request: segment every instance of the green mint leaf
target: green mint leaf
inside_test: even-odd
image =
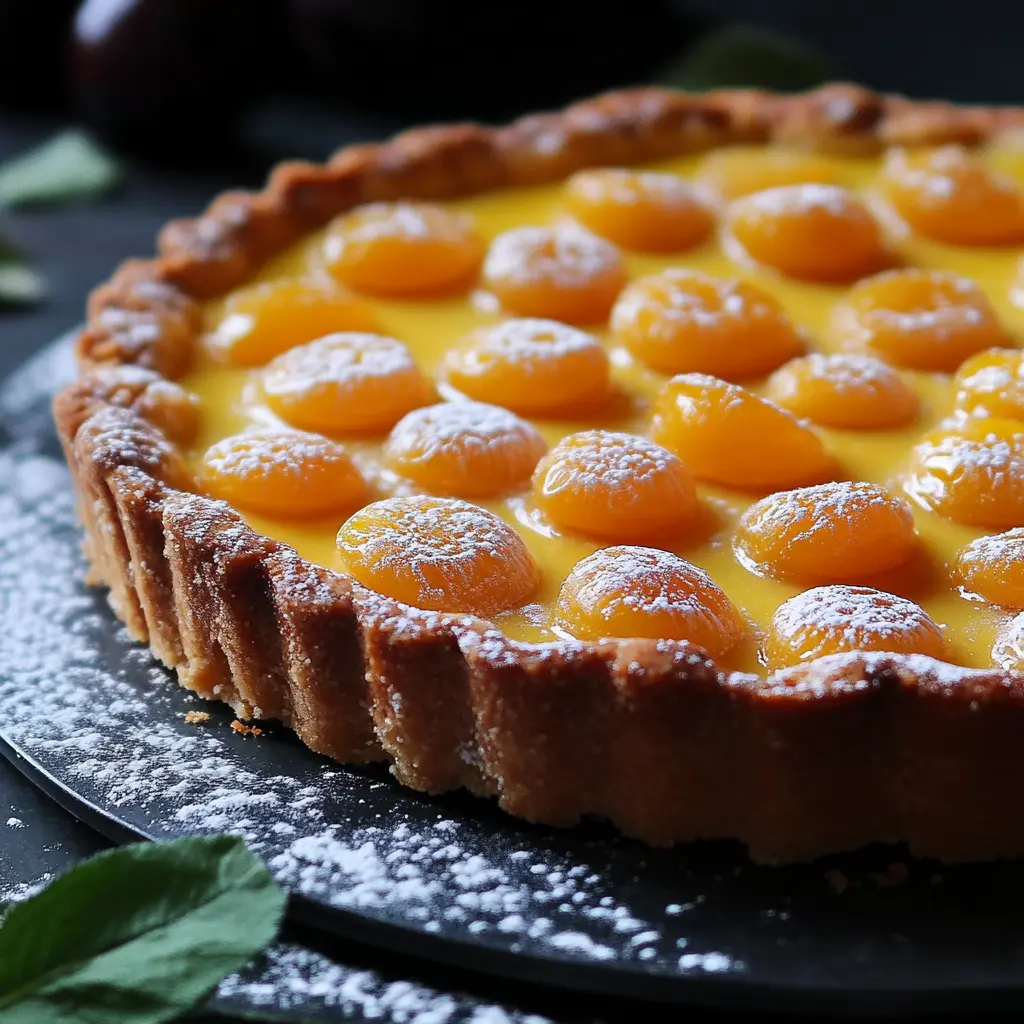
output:
[[[44,297],[46,291],[45,282],[41,275],[32,268],[24,254],[0,236],[0,307],[35,303]]]
[[[770,89],[780,91],[795,91],[813,87],[833,77],[829,62],[821,55],[800,41],[779,32],[751,25],[733,24],[710,32],[684,53],[658,77],[658,83],[692,91],[729,87]]]
[[[153,844],[143,843],[101,853],[57,878],[42,892],[9,908],[0,925],[0,1024],[151,1024],[172,1020],[196,1005],[226,975],[243,967],[276,936],[287,897],[240,838],[223,836]]]
[[[57,135],[41,145],[0,165],[0,207],[59,203],[84,198],[91,198],[102,194],[119,182],[123,173],[120,164],[93,141],[90,136],[78,130],[68,130]]]

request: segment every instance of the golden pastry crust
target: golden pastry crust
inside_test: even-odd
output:
[[[229,703],[242,718],[279,718],[312,749],[348,763],[388,759],[401,782],[431,793],[462,787],[496,798],[512,815],[566,825],[588,814],[608,818],[627,834],[657,845],[704,837],[739,837],[759,860],[791,862],[880,840],[906,840],[915,852],[952,860],[1024,854],[1024,827],[1011,802],[1024,786],[1024,675],[958,668],[922,657],[858,654],[830,656],[765,678],[724,672],[686,642],[622,641],[530,645],[512,641],[479,620],[419,611],[392,602],[252,531],[228,505],[192,494],[165,388],[186,371],[199,340],[200,302],[244,283],[267,259],[352,206],[376,200],[453,198],[503,187],[555,181],[587,166],[642,162],[739,142],[778,142],[844,154],[868,153],[890,144],[978,143],[1021,132],[1024,111],[961,107],[881,96],[852,85],[832,85],[797,97],[736,90],[695,96],[655,88],[616,92],[498,129],[464,125],[416,129],[381,145],[348,146],[324,165],[282,163],[262,193],[224,193],[197,219],[171,222],[161,231],[156,259],[128,261],[90,297],[88,322],[75,345],[81,376],[55,398],[55,418],[75,484],[93,582],[108,587],[115,612],[192,691]]]

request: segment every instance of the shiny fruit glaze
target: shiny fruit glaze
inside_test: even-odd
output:
[[[428,280],[420,260],[408,271],[408,240],[377,248],[369,278],[341,269],[338,236],[378,217],[346,216],[274,260],[245,289],[207,305],[208,344],[182,386],[196,397],[203,415],[189,452],[203,491],[219,493],[202,471],[208,448],[242,431],[298,431],[322,406],[302,398],[288,415],[267,384],[271,359],[325,336],[356,332],[396,339],[428,385],[388,408],[394,389],[336,407],[377,422],[317,421],[366,486],[352,508],[286,513],[222,490],[254,528],[399,599],[493,618],[510,636],[534,641],[607,635],[690,636],[730,667],[749,670],[844,647],[828,627],[841,602],[812,600],[815,591],[841,588],[883,597],[855,597],[863,647],[907,621],[914,627],[891,648],[937,653],[958,664],[987,665],[1014,648],[1018,597],[998,583],[1024,520],[1024,412],[1019,395],[1024,304],[1014,304],[1024,246],[936,242],[898,215],[882,158],[854,158],[740,147],[641,168],[679,181],[595,172],[588,189],[564,183],[436,204],[415,223],[438,257]],[[750,523],[778,491],[820,487],[827,494],[866,480],[886,496],[834,521],[831,537],[797,551],[795,576],[785,526],[759,533]],[[930,310],[921,271],[964,278],[984,301],[982,331],[967,338],[900,328],[950,315]],[[680,209],[707,211],[715,226],[666,253],[649,212],[674,196]],[[898,285],[865,305],[894,310],[881,342],[850,335],[850,308],[886,267]],[[572,455],[585,432],[602,432],[599,450],[624,450],[581,488]],[[1024,154],[1001,151],[970,156],[990,171],[1024,184]],[[466,431],[437,402],[497,405]],[[570,485],[555,504],[543,481],[567,467]],[[612,435],[641,439],[670,458],[646,459]],[[314,372],[305,394],[338,392],[338,381]],[[623,198],[632,189],[643,212],[630,224]],[[629,467],[662,467],[629,487]],[[957,308],[958,293],[941,291],[936,306]],[[750,329],[743,316],[759,303],[760,326]]]

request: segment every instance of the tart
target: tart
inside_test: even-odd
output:
[[[651,845],[730,836],[762,861],[792,862],[877,841],[906,841],[915,853],[955,860],[1024,855],[1024,826],[1012,808],[1024,784],[1024,356],[1024,155],[1016,144],[1024,113],[913,102],[839,84],[797,97],[733,91],[696,96],[651,89],[615,93],[495,130],[469,125],[413,130],[385,144],[347,147],[324,166],[283,163],[260,194],[225,193],[199,219],[168,224],[154,259],[129,261],[90,297],[88,323],[76,342],[80,376],[55,398],[55,417],[75,483],[92,583],[106,587],[118,617],[194,693],[229,703],[242,719],[279,719],[314,750],[346,763],[388,760],[402,783],[431,794],[463,786],[527,820],[566,825],[593,814]]]

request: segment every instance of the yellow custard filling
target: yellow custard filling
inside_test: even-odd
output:
[[[601,635],[594,623],[615,622],[615,635],[664,635],[697,640],[729,667],[752,670],[855,645],[935,654],[960,665],[990,666],[997,638],[1021,604],[1020,538],[998,536],[1024,523],[1024,374],[1015,348],[1024,334],[1024,308],[1014,301],[1024,243],[1024,159],[1010,152],[890,153],[879,159],[834,158],[746,148],[678,159],[636,173],[600,172],[557,185],[495,193],[453,203],[359,210],[272,261],[247,288],[208,305],[205,351],[181,384],[199,398],[203,422],[189,455],[204,490],[232,501],[250,525],[327,568],[356,572],[370,545],[389,565],[420,556],[420,545],[451,543],[454,556],[508,541],[496,526],[477,536],[473,513],[423,497],[414,507],[401,496],[450,495],[500,516],[525,546],[461,581],[430,580],[445,610],[485,613],[513,637],[534,641]],[[311,432],[331,438],[314,483],[286,465],[252,488],[236,471],[253,451],[224,451],[225,438],[277,430]],[[410,601],[409,580],[398,571],[373,577],[393,596]],[[468,397],[487,406],[416,413],[440,401],[463,405]],[[540,328],[496,326],[540,317],[565,324]],[[304,489],[316,495],[293,517],[288,503]],[[377,377],[345,376],[352,365],[384,367]],[[338,385],[328,395],[309,385],[323,372]],[[380,249],[389,232],[419,244]],[[474,423],[486,434],[486,459],[471,436]],[[275,458],[288,463],[288,442],[277,438]],[[561,354],[553,372],[541,357],[552,349]]]

